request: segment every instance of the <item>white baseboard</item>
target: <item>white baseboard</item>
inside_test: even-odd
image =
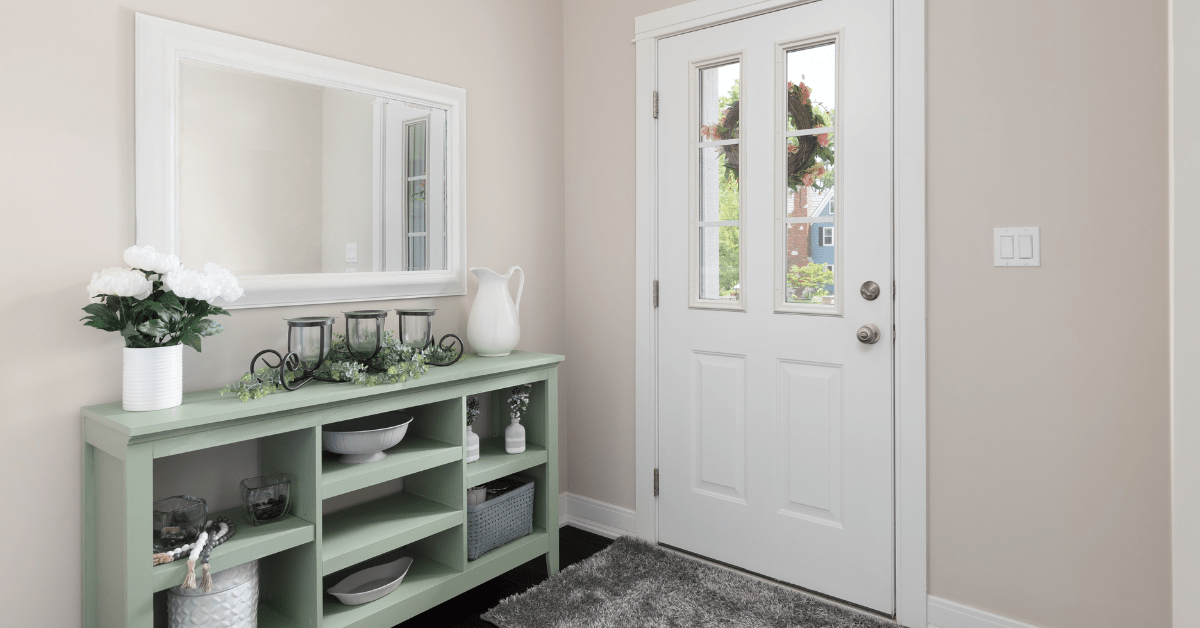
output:
[[[626,535],[635,535],[636,527],[636,516],[635,511],[571,493],[564,493],[559,496],[559,526],[569,525],[609,538],[615,538]]]
[[[1037,626],[1004,617],[999,615],[933,596],[928,597],[928,613],[927,620],[929,628],[1038,628]]]

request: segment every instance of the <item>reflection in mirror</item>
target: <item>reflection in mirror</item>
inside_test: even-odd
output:
[[[184,264],[197,267],[216,259],[239,275],[443,270],[447,268],[446,110],[197,62],[179,62],[178,181],[178,252]]]

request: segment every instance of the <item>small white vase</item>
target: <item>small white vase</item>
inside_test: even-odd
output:
[[[477,461],[480,457],[480,441],[478,435],[474,433],[471,425],[466,426],[466,453],[465,462],[469,463]]]
[[[173,346],[144,348],[123,348],[122,408],[127,411],[146,411],[164,409],[181,405],[182,397],[182,343]]]
[[[526,448],[525,435],[525,428],[519,422],[519,418],[512,420],[511,424],[505,428],[505,449],[508,454],[519,454],[524,452]]]

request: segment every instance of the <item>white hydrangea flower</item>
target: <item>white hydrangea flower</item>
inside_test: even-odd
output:
[[[232,302],[244,295],[244,291],[240,286],[234,274],[229,270],[215,263],[210,262],[205,264],[204,269],[204,274],[214,280],[219,287],[219,295],[225,302]]]
[[[163,284],[179,298],[193,298],[211,302],[221,295],[221,286],[219,281],[202,272],[183,268],[179,268],[163,276]]]
[[[153,292],[153,282],[147,279],[142,272],[130,269],[111,267],[94,273],[87,289],[90,297],[94,298],[101,294],[144,299]]]
[[[181,269],[181,262],[176,255],[157,252],[153,246],[132,246],[126,249],[123,256],[125,262],[134,268],[138,268],[160,274],[165,274]]]

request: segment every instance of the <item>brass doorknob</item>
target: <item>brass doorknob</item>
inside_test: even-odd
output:
[[[875,344],[879,340],[881,333],[878,327],[873,324],[865,324],[857,330],[856,338],[862,343],[867,344]]]

